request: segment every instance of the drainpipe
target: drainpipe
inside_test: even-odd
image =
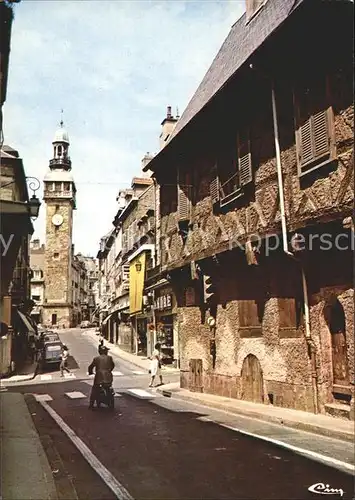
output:
[[[319,413],[318,396],[318,379],[316,365],[316,348],[311,333],[308,294],[308,290],[306,278],[302,263],[297,259],[295,257],[293,253],[289,251],[287,237],[287,230],[285,208],[285,202],[283,184],[281,158],[279,139],[276,104],[275,91],[274,83],[272,82],[271,86],[272,94],[272,108],[276,158],[276,162],[278,181],[281,219],[283,246],[284,253],[298,262],[300,266],[302,275],[302,283],[304,306],[305,327],[306,341],[311,358],[312,374],[312,387],[314,412],[315,414]]]

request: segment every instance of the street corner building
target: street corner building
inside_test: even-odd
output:
[[[159,248],[162,271],[176,295],[182,387],[250,401],[354,419],[354,325],[353,252],[354,231],[352,212],[354,198],[353,149],[352,28],[353,2],[302,0],[269,0],[260,2],[247,1],[247,11],[235,24],[163,148],[148,164],[159,186]]]

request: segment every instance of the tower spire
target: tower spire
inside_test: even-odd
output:
[[[61,109],[61,117],[60,124],[61,128],[62,128],[64,124],[63,119],[63,109]]]

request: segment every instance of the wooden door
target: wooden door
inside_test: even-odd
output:
[[[350,381],[349,379],[349,375],[347,357],[347,348],[346,343],[345,332],[340,331],[332,333],[332,353],[333,375],[333,384],[338,385],[344,386],[348,386]]]
[[[254,402],[260,403],[264,402],[263,379],[263,375],[260,363],[258,359],[254,355],[250,354],[244,360],[242,370],[242,399]]]
[[[349,376],[347,349],[345,329],[345,316],[343,308],[339,301],[337,299],[333,304],[330,311],[330,316],[329,327],[331,335],[332,353],[333,385],[348,386],[350,381]]]

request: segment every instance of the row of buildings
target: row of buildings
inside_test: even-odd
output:
[[[31,276],[29,260],[29,241],[34,231],[32,220],[38,217],[40,202],[36,195],[39,184],[36,179],[28,178],[25,173],[23,161],[18,151],[4,144],[4,137],[6,129],[3,119],[3,107],[6,101],[9,66],[10,46],[13,17],[13,10],[9,2],[0,2],[0,173],[0,315],[0,377],[14,370],[17,365],[25,360],[28,334],[35,332],[28,316],[29,310],[30,282]],[[33,188],[31,197],[28,187]]]
[[[353,214],[354,192],[354,129],[352,75],[352,31],[353,5],[352,1],[290,0],[247,0],[245,13],[234,25],[181,117],[174,119],[169,108],[162,125],[160,152],[143,160],[143,175],[133,179],[131,189],[120,191],[112,229],[102,240],[99,252],[99,298],[100,318],[104,335],[124,349],[149,355],[156,340],[161,342],[166,359],[180,367],[182,387],[250,401],[354,419],[354,231]]]
[[[36,194],[42,185],[38,179],[26,175],[22,158],[17,150],[4,144],[3,106],[6,99],[13,15],[13,3],[0,0],[0,201],[0,281],[1,285],[0,306],[0,376],[5,376],[20,369],[26,362],[31,338],[37,335],[37,322],[52,328],[76,326],[83,320],[91,321],[95,319],[98,271],[95,259],[74,253],[73,238],[73,211],[76,207],[76,188],[71,172],[71,161],[69,155],[69,138],[62,122],[53,139],[53,155],[43,182],[44,187],[43,198],[46,210],[46,244],[42,245],[36,239],[31,243],[34,228],[32,223],[38,216],[41,203]]]

